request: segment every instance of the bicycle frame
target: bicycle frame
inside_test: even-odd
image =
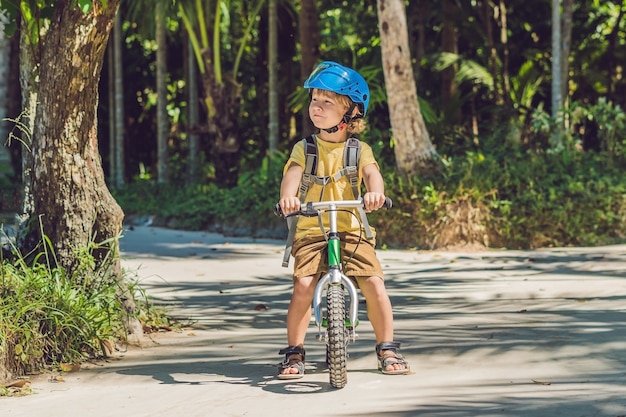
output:
[[[356,327],[358,323],[358,293],[356,287],[348,277],[342,272],[341,267],[340,239],[338,235],[336,218],[338,207],[335,202],[329,202],[327,209],[322,211],[329,213],[328,254],[329,271],[319,280],[314,290],[313,305],[315,319],[318,329],[317,340],[323,340],[325,334],[322,330],[323,325],[322,308],[322,303],[323,293],[329,285],[342,285],[348,292],[350,298],[349,317],[349,322],[347,327],[351,329],[350,340],[355,341],[357,337],[356,331]],[[361,200],[356,200],[362,206]]]

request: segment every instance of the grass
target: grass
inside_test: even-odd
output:
[[[13,248],[11,258],[0,258],[0,381],[22,376],[79,364],[87,360],[107,357],[118,343],[126,343],[128,314],[120,298],[120,279],[108,274],[108,265],[102,265],[94,271],[94,259],[89,249],[81,250],[75,253],[80,264],[75,274],[70,275],[62,268],[52,266],[49,243],[47,249],[28,260]],[[122,285],[126,285],[135,299],[136,317],[150,326],[171,327],[165,310],[153,307],[142,288],[126,276]],[[22,391],[0,386],[0,396]],[[111,255],[110,262],[115,260]]]

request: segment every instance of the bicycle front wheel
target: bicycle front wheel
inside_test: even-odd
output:
[[[343,388],[347,382],[347,345],[345,317],[346,316],[344,290],[343,286],[331,284],[327,290],[327,332],[328,336],[327,343],[327,360],[329,369],[330,381],[331,386],[335,388]]]

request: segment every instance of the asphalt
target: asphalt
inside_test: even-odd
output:
[[[290,269],[281,268],[283,242],[226,237],[205,232],[184,232],[152,227],[134,227],[121,239],[123,266],[157,304],[164,305],[184,325],[182,330],[144,335],[139,346],[121,346],[108,362],[86,363],[77,372],[31,377],[32,395],[0,398],[0,416],[22,417],[199,416],[343,416],[447,416],[525,416],[626,417],[626,245],[585,248],[559,248],[531,251],[446,251],[382,250],[378,253],[387,274],[387,287],[394,306],[396,336],[413,371],[407,376],[384,376],[377,371],[372,330],[361,307],[358,341],[349,345],[348,384],[343,390],[330,387],[324,364],[324,346],[315,340],[315,327],[311,325],[307,341],[307,367],[304,379],[292,381],[275,380],[278,350],[285,346],[285,316],[291,290]]]

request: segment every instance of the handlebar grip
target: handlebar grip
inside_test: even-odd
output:
[[[392,208],[393,204],[391,198],[388,197],[387,196],[383,205],[383,208],[388,209]]]
[[[283,217],[283,213],[279,203],[277,203],[274,208],[273,210],[275,215],[279,217]]]

